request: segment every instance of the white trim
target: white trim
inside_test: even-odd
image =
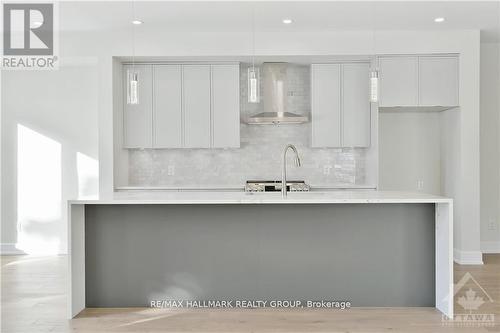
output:
[[[15,243],[0,243],[0,255],[25,255],[26,253],[21,250],[17,248]]]
[[[68,265],[69,279],[68,288],[69,302],[67,302],[68,308],[68,319],[71,319],[81,312],[85,307],[85,281],[86,277],[85,264],[85,210],[84,205],[69,205],[68,212],[68,247],[69,251],[68,260]]]
[[[482,265],[483,263],[482,256],[482,252],[480,251],[463,251],[456,248],[454,248],[454,259],[455,263],[462,265]]]
[[[484,253],[500,253],[500,241],[482,241],[481,244],[481,251]]]
[[[453,202],[448,203],[436,203],[435,208],[435,307],[449,318],[453,318],[454,308],[453,297],[449,297],[453,294],[453,260],[452,256],[453,252]]]

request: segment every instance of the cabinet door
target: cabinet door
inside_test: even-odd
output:
[[[408,106],[418,106],[418,57],[379,57],[380,92],[379,105],[381,107]]]
[[[428,56],[419,58],[419,76],[420,106],[458,106],[458,57],[436,57]]]
[[[154,73],[154,94],[153,117],[153,147],[158,148],[178,148],[182,147],[182,76],[180,65],[157,65],[153,67]]]
[[[124,99],[123,137],[123,144],[124,148],[152,148],[152,70],[151,65],[123,65]],[[127,74],[129,70],[138,74],[138,104],[131,105],[126,103],[128,78]]]
[[[233,147],[240,147],[240,116],[239,93],[239,64],[230,65],[212,65],[212,147],[218,148]]]
[[[341,76],[341,69],[339,64],[313,64],[311,67],[311,80],[312,94],[311,98],[312,110],[312,147],[341,147]]]
[[[369,96],[369,64],[363,63],[358,64],[346,64],[342,65],[342,94],[343,98],[342,113],[342,121],[343,125],[342,132],[342,146],[347,147],[366,147],[370,146],[370,136],[371,120]]]
[[[210,106],[211,102],[210,95],[210,65],[183,65],[183,113],[184,135],[184,147],[189,148],[210,148]]]

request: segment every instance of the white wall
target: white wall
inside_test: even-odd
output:
[[[500,56],[499,52],[500,44],[490,43],[488,44],[481,44],[481,109],[480,113],[481,129],[481,240],[481,246],[484,252],[495,252],[500,253],[500,198],[499,194],[500,188],[500,105],[499,101],[500,81]]]
[[[95,64],[80,64],[63,65],[58,71],[2,71],[2,186],[2,231],[1,235],[2,253],[50,254],[67,252],[66,200],[80,196],[98,195],[98,161],[97,94],[98,84]]]
[[[422,192],[441,195],[441,132],[440,121],[441,113],[435,112],[380,112],[379,120],[379,188],[383,190],[397,190]],[[423,187],[419,188],[417,182],[423,181]]]
[[[377,54],[447,53],[460,53],[460,102],[462,111],[460,115],[460,167],[461,173],[457,179],[463,198],[457,202],[455,214],[464,217],[455,226],[455,230],[461,230],[461,236],[456,239],[455,247],[479,255],[479,95],[479,31],[377,31]],[[114,31],[64,32],[60,34],[61,57],[96,57],[97,61],[97,102],[98,116],[100,195],[105,198],[113,192],[113,113],[112,56],[131,56],[131,30]],[[137,56],[198,56],[202,57],[223,55],[232,56],[250,55],[249,33],[229,32],[225,33],[164,31],[145,24],[137,30]],[[371,54],[373,50],[372,31],[313,32],[314,31],[296,33],[278,32],[260,32],[256,42],[256,54],[261,55],[352,55]],[[36,105],[38,99],[54,98],[60,108],[49,107],[47,111],[62,115],[69,109],[75,113],[85,112],[78,108],[71,108],[69,101],[59,104],[58,96],[42,97],[36,91],[34,86],[24,95]],[[16,238],[12,233],[16,223],[12,213],[1,213],[11,218],[2,221],[2,226],[5,230],[5,240],[12,241]],[[9,84],[12,78],[19,88],[21,80],[17,76],[26,78],[25,85],[32,86],[26,75],[13,73],[11,77],[3,80],[3,85]],[[5,170],[5,163],[2,167],[2,179],[15,179],[15,167]],[[60,3],[61,27],[64,28],[64,12],[72,2]],[[15,151],[12,140],[14,136],[10,133],[10,140],[1,149]],[[17,91],[3,89],[3,96],[12,95],[21,100]],[[88,131],[80,131],[78,127],[74,133],[80,133],[75,137],[88,138]],[[43,127],[43,119],[33,119],[32,126]],[[13,209],[14,205],[3,202],[2,208]],[[78,80],[80,75],[72,75],[72,80]],[[76,100],[82,100],[83,92]],[[10,124],[17,122],[14,116]],[[10,193],[5,191],[1,198]],[[462,210],[463,202],[468,204]],[[52,78],[48,78],[47,82],[52,83]]]

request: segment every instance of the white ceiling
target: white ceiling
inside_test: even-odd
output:
[[[428,30],[451,29],[480,29],[482,41],[488,42],[500,40],[500,0],[495,1],[309,1],[261,1],[252,3],[240,1],[213,2],[139,1],[135,2],[136,16],[145,22],[143,27],[172,31],[191,32],[250,31],[252,7],[255,11],[256,31],[309,31],[370,30],[374,28],[388,30]],[[60,2],[60,29],[65,30],[113,30],[130,28],[132,15],[132,2],[114,1],[101,1],[85,2]],[[281,22],[284,17],[293,19],[293,23],[287,26]],[[447,21],[438,24],[434,22],[434,17],[445,17]]]

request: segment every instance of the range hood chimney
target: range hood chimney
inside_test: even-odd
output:
[[[248,118],[247,123],[250,124],[294,124],[303,123],[308,121],[308,117],[301,115],[287,112],[287,97],[288,91],[287,68],[287,63],[264,63],[262,69],[264,82],[263,86],[264,90],[263,94],[264,104],[264,112],[255,115]]]

